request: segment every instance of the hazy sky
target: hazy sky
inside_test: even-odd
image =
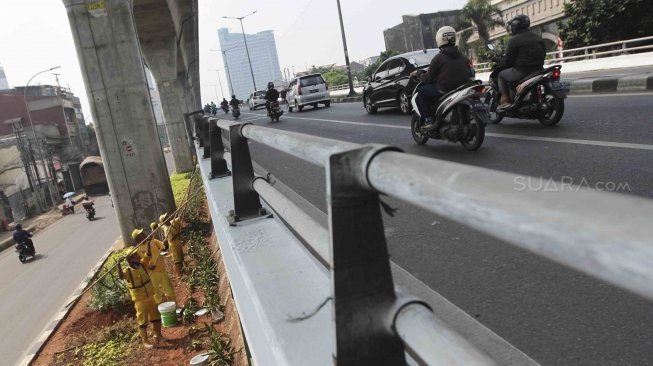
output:
[[[240,32],[240,23],[236,20],[223,19],[222,16],[242,16],[254,10],[259,12],[243,20],[247,34],[267,30],[274,30],[281,67],[294,67],[297,72],[308,66],[333,63],[344,64],[344,57],[335,0],[198,0],[200,15],[200,69],[203,101],[216,98],[213,86],[219,84],[215,69],[223,67],[220,53],[208,49],[218,49],[217,28],[228,27],[234,32]],[[63,66],[54,72],[61,73],[60,80],[62,86],[69,86],[82,101],[82,105],[87,122],[92,119],[65,8],[61,0],[0,0],[0,64],[4,67],[10,87],[25,85],[29,78],[39,71],[55,66]],[[349,51],[351,60],[359,60],[377,54],[384,49],[382,31],[401,22],[401,14],[415,14],[461,8],[467,0],[432,1],[422,0],[341,0],[341,4]],[[31,84],[56,84],[55,77],[50,73],[45,73],[34,79]],[[221,74],[224,92],[228,93],[224,71]]]

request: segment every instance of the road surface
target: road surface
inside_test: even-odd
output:
[[[2,365],[16,365],[27,352],[31,345],[48,325],[99,259],[111,246],[120,235],[115,214],[107,196],[95,197],[97,217],[92,223],[86,219],[84,210],[77,206],[76,213],[62,218],[50,226],[34,235],[33,239],[38,257],[21,265],[13,249],[8,249],[0,253],[0,318],[0,352]]]
[[[398,264],[537,361],[549,365],[649,365],[653,357],[653,304],[641,298],[452,222],[392,199],[383,199],[400,210],[393,217],[384,216],[391,257]],[[366,115],[361,103],[333,104],[330,108],[306,109],[300,113],[283,114],[279,123],[270,124],[263,111],[243,113],[243,121],[269,127],[360,143],[379,143],[397,146],[409,153],[526,175],[559,181],[569,176],[574,183],[594,187],[610,182],[621,186],[620,193],[653,198],[653,126],[650,116],[653,111],[653,94],[621,95],[578,96],[567,99],[565,116],[557,127],[547,128],[534,121],[505,120],[499,125],[488,127],[488,135],[482,148],[476,152],[468,152],[458,145],[431,140],[424,146],[417,146],[412,140],[409,128],[410,118],[392,110],[381,111],[376,115]],[[325,171],[317,167],[253,142],[251,143],[253,159],[325,213]]]

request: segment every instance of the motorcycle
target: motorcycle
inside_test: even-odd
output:
[[[18,254],[18,257],[21,263],[25,263],[26,262],[28,257],[30,257],[34,258],[36,255],[35,250],[33,244],[29,238],[29,242],[30,243],[26,242],[19,243],[15,245],[15,250]]]
[[[272,101],[271,104],[270,113],[269,111],[268,115],[271,119],[271,122],[277,121],[278,122],[281,115],[283,115],[283,111],[281,109],[278,101]]]
[[[240,114],[240,110],[238,106],[234,106],[233,108],[232,106],[232,116],[237,120],[239,118]]]
[[[89,221],[93,221],[96,213],[94,207],[91,205],[83,205],[84,208],[86,212],[86,217]]]
[[[411,131],[413,138],[417,144],[424,145],[429,138],[444,140],[455,143],[460,143],[466,150],[471,151],[477,150],[482,145],[485,134],[485,127],[487,123],[487,109],[481,100],[485,87],[479,79],[468,83],[440,97],[438,103],[432,103],[431,108],[435,110],[437,128],[426,132],[423,128],[423,122],[416,102],[419,92],[415,92],[411,100],[413,111],[411,126]],[[421,82],[417,85],[416,90],[420,86]]]
[[[229,106],[227,105],[222,105],[221,108],[225,113],[226,114],[230,113],[229,112]]]
[[[495,56],[494,63],[490,77],[490,87],[487,88],[484,100],[489,110],[489,123],[494,124],[500,123],[504,117],[524,119],[537,119],[543,126],[552,126],[557,124],[561,119],[564,113],[564,102],[570,89],[570,83],[560,81],[562,65],[555,65],[530,74],[525,77],[517,83],[509,83],[510,95],[513,102],[511,106],[504,110],[498,110],[501,96],[498,90],[498,74],[502,71],[499,67],[499,60]]]

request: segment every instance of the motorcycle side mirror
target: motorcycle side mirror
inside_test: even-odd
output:
[[[368,83],[372,81],[372,77],[370,76],[368,76],[367,79]]]
[[[487,48],[491,50],[495,50],[495,48],[493,44],[487,44]]]
[[[410,58],[409,61],[410,64],[416,66],[417,66],[417,63],[415,58]]]

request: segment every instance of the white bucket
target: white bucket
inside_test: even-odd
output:
[[[166,313],[171,312],[175,312],[176,308],[176,303],[174,302],[165,302],[158,305],[158,307],[159,312],[164,312]]]
[[[206,365],[209,359],[209,355],[207,353],[204,353],[197,355],[190,360],[190,365],[195,366],[202,366]]]

